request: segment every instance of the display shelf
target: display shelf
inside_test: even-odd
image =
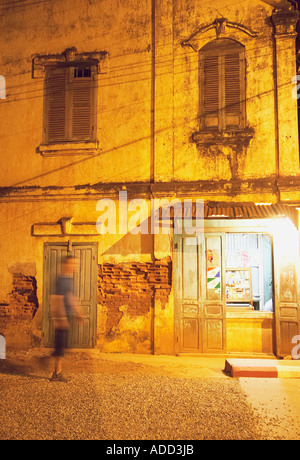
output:
[[[251,268],[227,268],[226,271],[226,299],[227,305],[230,304],[241,306],[241,304],[249,307],[249,306],[253,307],[252,281],[251,272]]]

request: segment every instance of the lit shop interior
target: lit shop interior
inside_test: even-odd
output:
[[[226,234],[226,299],[227,311],[256,311],[273,312],[273,270],[272,241],[270,236],[265,234],[246,234]]]

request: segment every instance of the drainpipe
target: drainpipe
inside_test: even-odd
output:
[[[153,183],[155,182],[155,108],[156,72],[156,46],[155,42],[156,38],[156,4],[155,0],[151,0],[151,62],[151,134],[150,132],[151,140],[151,144],[150,175],[150,182]]]
[[[152,209],[152,205],[154,198],[152,186],[155,182],[155,112],[156,68],[156,0],[151,0],[151,116],[150,149],[151,149],[150,156],[150,187],[151,211],[150,220],[154,209]],[[155,350],[154,342],[155,338],[155,286],[153,286],[151,300],[151,326],[150,334],[151,352],[154,356]],[[153,265],[155,262],[155,235],[150,222],[150,229],[152,235],[151,254],[151,258]]]
[[[279,176],[280,172],[279,161],[280,152],[279,145],[279,131],[278,133],[279,125],[278,100],[278,82],[277,59],[277,47],[275,35],[276,31],[274,23],[273,23],[274,29],[273,38],[272,36],[273,42],[273,67],[274,73],[273,71],[274,79],[274,101],[275,123],[275,166],[276,182],[275,182],[277,202],[281,201],[280,200],[280,193],[278,185]],[[273,22],[273,16],[271,21]]]

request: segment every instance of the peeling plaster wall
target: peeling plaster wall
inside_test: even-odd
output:
[[[153,246],[153,235],[129,234],[122,234],[87,237],[79,236],[70,238],[73,243],[97,242],[99,270],[98,282],[97,333],[97,347],[106,351],[123,351],[141,353],[150,353],[153,345],[153,335],[155,339],[155,349],[157,353],[173,353],[173,347],[172,239],[170,235],[157,235]],[[100,214],[96,209],[97,201],[72,202],[50,201],[45,202],[20,202],[1,204],[2,218],[0,224],[0,251],[2,255],[2,263],[0,269],[0,330],[4,331],[8,348],[43,346],[43,335],[44,247],[45,243],[69,242],[70,237],[66,236],[54,237],[33,237],[31,233],[32,225],[37,222],[56,222],[64,215],[72,215],[76,222],[96,222]],[[155,260],[152,260],[154,250]]]
[[[12,291],[9,295],[9,303],[0,304],[0,327],[6,339],[7,343],[13,343],[15,348],[27,346],[28,347],[39,345],[41,334],[35,331],[33,320],[39,308],[39,304],[37,296],[37,285],[36,278],[32,276],[27,276],[21,273],[17,272],[13,274],[13,280]]]
[[[100,347],[105,350],[137,352],[150,352],[152,336],[151,328],[152,314],[151,309],[155,307],[164,310],[168,301],[172,285],[172,269],[171,258],[151,263],[142,263],[104,264],[99,266],[98,289],[98,312],[102,324],[101,328],[102,332],[98,337]]]

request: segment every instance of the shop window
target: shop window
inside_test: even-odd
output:
[[[226,295],[227,309],[235,310],[240,307],[245,311],[273,311],[273,274],[272,251],[272,243],[271,239],[268,235],[256,234],[226,234]]]
[[[200,52],[200,107],[201,129],[217,130],[221,131],[234,129],[245,128],[245,51],[244,46],[234,40],[226,39],[217,39],[206,45]]]
[[[96,102],[95,91],[95,68],[90,66],[58,67],[48,69],[46,73],[46,97],[44,126],[45,142],[47,144],[64,142],[89,141],[95,141],[96,110],[95,106]]]

